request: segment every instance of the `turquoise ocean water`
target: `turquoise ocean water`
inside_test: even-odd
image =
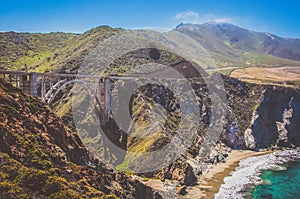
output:
[[[253,192],[253,198],[256,199],[300,199],[300,161],[296,161],[294,162],[290,162],[283,165],[287,169],[278,171],[270,170],[263,171],[260,176],[264,181],[264,182],[256,187]]]

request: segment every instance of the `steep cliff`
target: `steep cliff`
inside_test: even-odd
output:
[[[224,76],[224,85],[227,93],[228,111],[228,115],[227,124],[224,129],[223,136],[223,142],[233,148],[250,149],[257,150],[272,147],[288,147],[299,146],[300,124],[299,112],[300,94],[299,89],[280,86],[249,84],[240,81],[236,79]]]
[[[300,95],[299,90],[292,89],[288,88],[278,87],[272,87],[274,88],[267,87],[263,95],[263,99],[259,105],[259,106],[253,113],[252,121],[249,127],[245,132],[245,138],[247,146],[252,149],[269,148],[267,147],[273,146],[284,147],[299,146],[300,134],[300,118],[299,116],[300,112],[299,107],[300,99]]]
[[[207,164],[219,162],[224,160],[231,149],[242,149],[261,150],[259,149],[290,147],[299,146],[300,132],[300,126],[299,109],[300,97],[299,90],[293,88],[265,85],[249,84],[227,76],[222,76],[223,81],[226,94],[226,117],[219,121],[224,125],[219,142],[212,150],[210,154],[206,157],[199,156],[201,151],[205,145],[203,142],[205,135],[211,133],[208,128],[210,124],[211,110],[210,94],[204,82],[193,80],[192,86],[198,98],[197,103],[201,109],[200,116],[200,124],[198,129],[198,133],[185,155],[170,165],[156,172],[142,174],[148,177],[152,177],[156,176],[162,179],[170,179],[177,180],[186,185],[192,185],[196,183],[196,177],[205,169]],[[174,112],[180,108],[173,96],[166,91],[162,87],[149,85],[140,90],[139,97],[134,102],[137,112],[133,112],[133,116],[140,127],[144,123],[151,123],[151,104],[159,103],[162,107],[169,111]],[[159,149],[169,143],[178,130],[180,123],[178,117],[179,115],[171,117],[168,116],[163,133],[159,133],[149,139],[139,138],[139,135],[146,135],[146,129],[140,128],[129,136],[129,141],[128,150],[136,150],[143,149],[145,152]],[[134,157],[127,157],[133,164],[129,164],[129,169],[135,163]],[[153,123],[160,125],[160,121],[154,119]],[[141,164],[141,159],[137,158],[137,162]],[[173,106],[174,110],[168,108]],[[159,124],[155,123],[156,120]]]

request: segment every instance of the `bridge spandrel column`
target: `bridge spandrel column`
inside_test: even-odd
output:
[[[37,86],[38,88],[37,81],[37,73],[32,73],[31,77],[30,78],[30,82],[31,94],[37,97],[38,95],[38,90]]]
[[[45,77],[43,76],[41,80],[41,99],[44,99],[46,91],[45,82]]]
[[[94,100],[96,100],[95,102],[96,104],[98,100],[99,103],[98,103],[100,122],[102,124],[104,124],[103,106],[102,93],[103,89],[102,87],[103,85],[102,78],[99,78],[96,90],[95,97],[98,98]]]
[[[108,121],[110,115],[111,109],[111,93],[110,82],[110,78],[105,78],[104,81],[104,106],[105,120]]]
[[[16,88],[19,88],[20,86],[19,79],[19,75],[16,75],[15,78],[16,83],[15,81],[16,84]]]

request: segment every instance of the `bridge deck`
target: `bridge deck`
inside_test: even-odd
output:
[[[149,76],[143,76],[144,74],[139,75],[141,76],[123,76],[125,75],[120,76],[114,75],[116,76],[98,75],[86,75],[82,74],[60,73],[44,73],[34,72],[18,71],[14,71],[0,70],[0,74],[15,75],[31,75],[34,73],[38,76],[50,77],[54,77],[59,78],[59,77],[64,78],[97,78],[95,79],[103,78],[107,78],[120,80],[125,79],[123,80],[128,80],[133,79],[131,80],[138,79],[154,79],[157,77]],[[159,79],[171,80],[186,79],[194,79],[192,78],[187,78],[181,77],[183,78],[178,77],[174,78],[167,77],[163,78],[156,78]]]

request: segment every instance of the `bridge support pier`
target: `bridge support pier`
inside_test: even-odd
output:
[[[109,116],[110,118],[111,106],[111,96],[110,92],[111,92],[110,80],[109,78],[105,78],[104,81],[104,108],[105,108],[104,111],[105,116],[104,114],[104,116],[108,122]]]
[[[96,96],[94,97],[98,98],[98,99],[100,103],[100,122],[102,125],[106,123],[109,119],[111,111],[111,89],[110,78],[103,77],[105,78],[100,78],[98,84],[96,91]]]
[[[20,82],[20,87],[22,91],[23,92],[29,95],[38,96],[37,81],[37,75],[36,73],[32,73],[28,75],[23,75]]]

